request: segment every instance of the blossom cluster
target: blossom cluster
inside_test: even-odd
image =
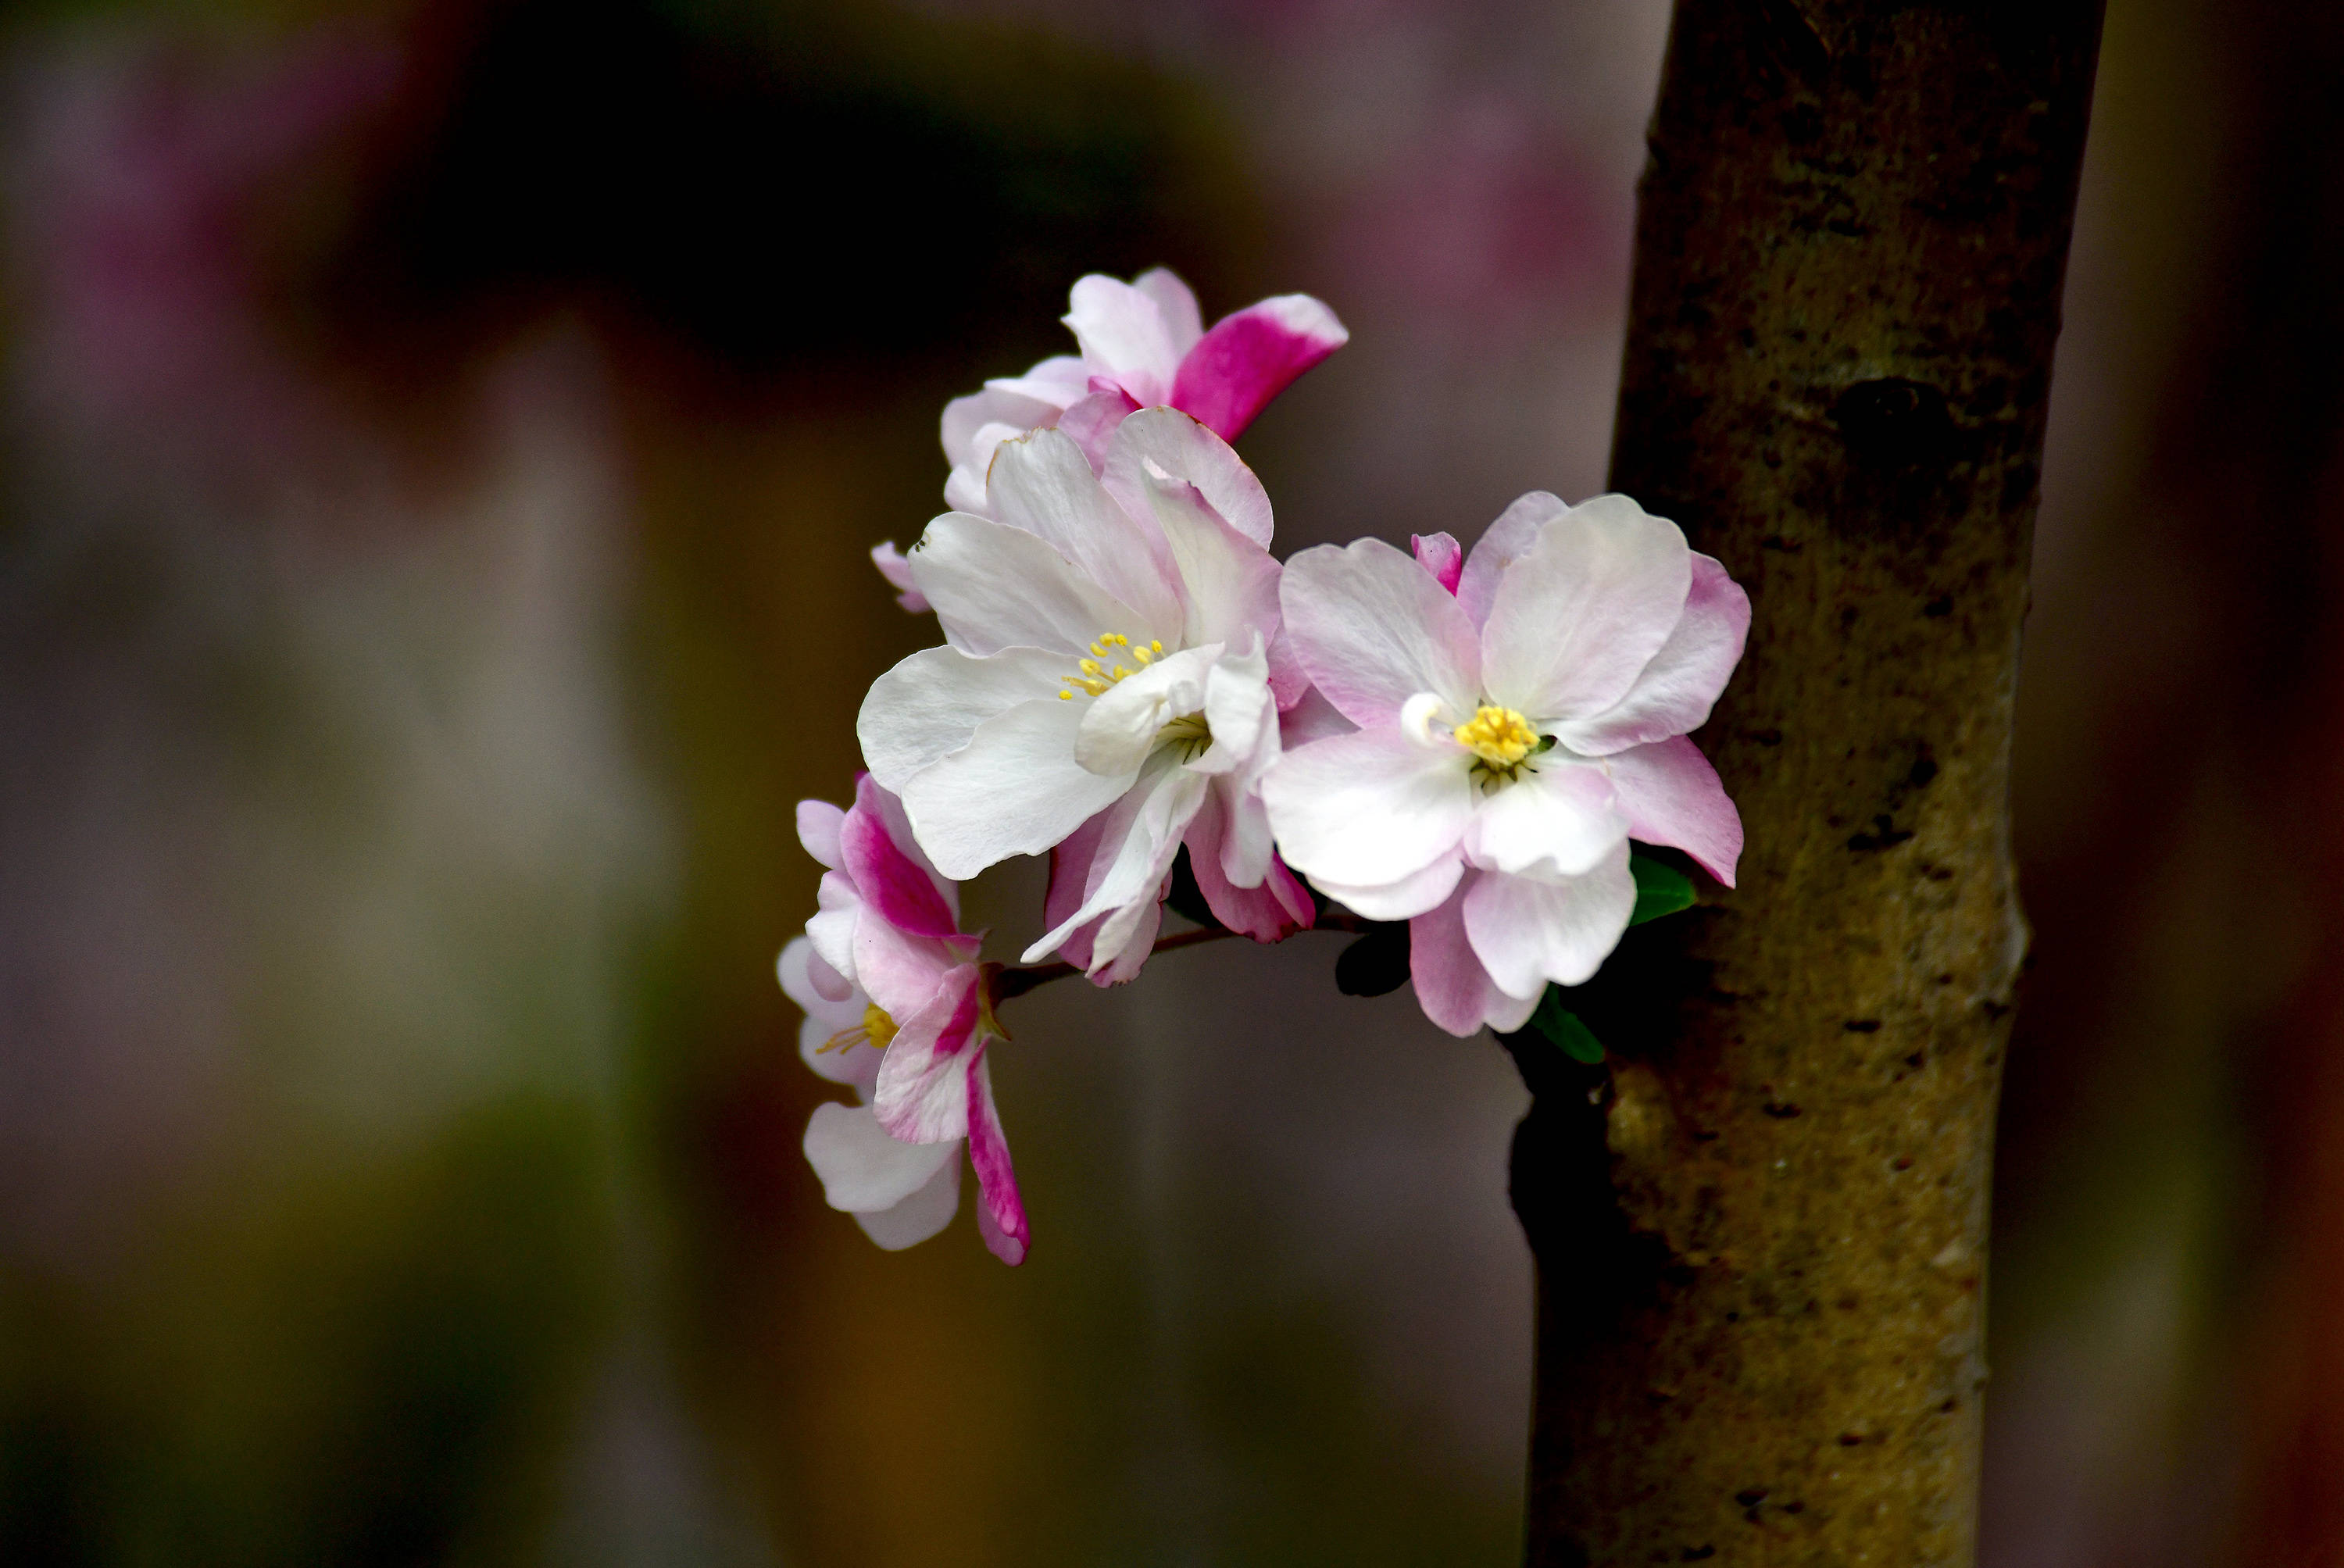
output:
[[[1523,1030],[1553,987],[1588,981],[1640,911],[1632,842],[1672,848],[1730,887],[1743,841],[1736,810],[1692,740],[1740,659],[1750,619],[1747,596],[1674,525],[1617,494],[1571,506],[1542,491],[1521,497],[1466,551],[1448,533],[1416,536],[1407,553],[1376,538],[1275,557],[1271,501],[1230,443],[1276,395],[1348,339],[1331,310],[1307,296],[1271,298],[1206,328],[1187,285],[1161,268],[1128,283],[1092,275],[1075,285],[1066,319],[1080,349],[949,403],[943,418],[947,505],[908,552],[883,544],[873,555],[908,611],[935,613],[944,639],[877,678],[857,718],[864,765],[852,807],[802,804],[801,841],[823,866],[819,914],[781,956],[781,983],[806,1014],[801,1049],[814,1071],[855,1088],[861,1104],[820,1107],[803,1146],[830,1199],[885,1248],[924,1240],[956,1211],[964,1142],[981,1189],[980,1234],[1004,1261],[1020,1262],[1030,1239],[985,1065],[1001,1001],[1060,973],[1113,985],[1133,979],[1158,944],[1167,898],[1184,871],[1207,929],[1271,944],[1313,926],[1406,929],[1409,979],[1428,1019],[1455,1036]],[[1012,967],[978,960],[982,936],[961,929],[957,884],[1015,855],[1051,856],[1041,931]]]

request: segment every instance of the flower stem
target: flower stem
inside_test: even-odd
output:
[[[992,998],[996,1004],[1019,996],[1044,985],[1082,973],[1076,966],[1064,961],[1027,966],[985,965]],[[1206,927],[1175,934],[1156,941],[1151,953],[1159,954],[1233,937],[1242,934],[1223,927]],[[1322,914],[1308,930],[1356,934],[1365,931],[1370,923],[1347,911],[1334,910]]]

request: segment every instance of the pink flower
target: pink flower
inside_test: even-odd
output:
[[[1097,471],[1104,467],[1106,442],[1127,415],[1142,408],[1167,406],[1190,415],[1225,440],[1233,441],[1277,394],[1348,340],[1348,331],[1324,303],[1303,294],[1270,298],[1225,318],[1205,331],[1193,292],[1170,270],[1157,268],[1129,284],[1094,273],[1074,285],[1065,322],[1075,332],[1081,353],[1043,360],[1021,377],[989,380],[982,391],[949,402],[942,420],[943,444],[954,469],[945,496],[955,510],[988,516],[985,475],[1000,442],[1038,428],[1056,427],[1068,432]]]
[[[1281,855],[1326,892],[1371,918],[1411,921],[1412,976],[1427,1016],[1453,1034],[1521,1027],[1548,985],[1586,981],[1615,946],[1635,905],[1628,840],[1679,846],[1729,886],[1743,842],[1738,814],[1687,733],[1702,724],[1740,658],[1750,619],[1747,598],[1715,561],[1690,551],[1680,530],[1621,496],[1601,496],[1575,509],[1536,492],[1513,503],[1460,566],[1445,535],[1418,541],[1416,561],[1378,540],[1302,551],[1287,565],[1281,590],[1285,625],[1298,661],[1330,704],[1359,729],[1288,750],[1269,770],[1261,792]]]
[[[879,1245],[893,1250],[924,1240],[943,1228],[958,1207],[959,1147],[965,1139],[982,1192],[977,1222],[986,1245],[1007,1264],[1022,1262],[1031,1237],[994,1101],[985,1057],[988,1040],[996,1036],[977,936],[959,930],[956,885],[938,875],[914,841],[900,802],[864,774],[846,812],[821,800],[800,803],[797,820],[803,845],[828,869],[819,889],[821,911],[783,953],[778,965],[782,986],[808,1014],[800,1039],[802,1056],[822,1077],[855,1086],[863,1104],[818,1107],[807,1128],[803,1147],[833,1207],[851,1213]]]

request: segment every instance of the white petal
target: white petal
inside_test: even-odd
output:
[[[1182,642],[1190,646],[1211,642],[1244,645],[1258,638],[1266,646],[1280,629],[1279,565],[1263,548],[1228,524],[1193,484],[1150,469],[1140,480],[1141,495],[1167,549],[1183,607]]]
[[[979,431],[989,426],[1001,426],[1014,432],[1051,425],[1066,404],[1021,389],[1011,389],[1016,383],[991,382],[985,390],[948,401],[941,423],[942,443],[947,460],[958,466],[970,460]]]
[[[1532,546],[1503,573],[1481,638],[1483,686],[1493,700],[1539,721],[1572,719],[1599,713],[1620,700],[1668,639],[1682,615],[1691,582],[1691,553],[1674,523],[1650,516],[1626,497],[1602,495],[1546,525]]]
[[[1509,874],[1573,877],[1589,872],[1627,837],[1628,820],[1616,804],[1610,778],[1600,764],[1559,763],[1548,765],[1480,798],[1466,844],[1466,854],[1474,865]]]
[[[1704,723],[1742,655],[1751,620],[1748,597],[1714,559],[1696,553],[1691,557],[1692,582],[1684,611],[1673,632],[1619,702],[1591,718],[1572,721],[1558,728],[1561,742],[1581,754],[1601,755],[1691,733]]]
[[[963,1168],[956,1147],[951,1146],[953,1153],[926,1185],[889,1209],[856,1213],[854,1219],[869,1238],[884,1250],[900,1250],[927,1239],[944,1229],[956,1212]]]
[[[987,491],[995,517],[1042,538],[1090,581],[1138,615],[1138,624],[1097,624],[1083,641],[1109,630],[1143,641],[1175,634],[1181,616],[1169,561],[1158,532],[1111,500],[1075,441],[1061,430],[1039,430],[1003,443],[993,459]]]
[[[1251,787],[1280,754],[1278,715],[1268,682],[1267,658],[1258,651],[1249,653],[1224,652],[1206,676],[1204,711],[1212,740],[1210,750],[1190,764],[1195,771],[1210,774],[1233,774],[1241,786]]]
[[[825,996],[814,985],[809,971],[814,946],[808,937],[801,935],[785,946],[776,962],[777,977],[786,996],[823,1029],[823,1038],[862,1023],[866,997],[851,990],[843,997]]]
[[[1416,875],[1455,848],[1472,820],[1474,794],[1468,754],[1453,747],[1419,748],[1388,728],[1325,739],[1284,754],[1263,780],[1262,792],[1280,851],[1288,864],[1308,877],[1357,888],[1385,885]],[[1407,570],[1424,576],[1410,561]]]
[[[1157,733],[1172,719],[1202,712],[1206,704],[1206,680],[1222,649],[1216,645],[1171,653],[1127,676],[1083,706],[1075,748],[1075,758],[1084,768],[1099,774],[1127,776],[1137,772],[1155,747]]]
[[[1087,393],[1089,372],[1079,355],[1053,356],[1031,367],[1021,378],[994,378],[985,382],[985,390],[1010,394],[1064,409]]]
[[[1545,524],[1571,510],[1558,497],[1544,491],[1531,491],[1517,499],[1483,532],[1464,564],[1455,593],[1477,628],[1486,624],[1504,570],[1531,547]]]
[[[1123,911],[1137,902],[1152,902],[1177,853],[1180,839],[1201,804],[1209,783],[1160,754],[1100,823],[1091,862],[1085,875],[1085,901],[1029,948],[1020,961],[1032,963],[1056,948],[1075,929],[1109,911]],[[1120,941],[1103,943],[1095,936],[1093,963],[1097,967],[1121,952]],[[1119,931],[1098,935],[1127,938],[1138,913],[1130,910]]]
[[[1316,878],[1312,882],[1329,897],[1368,919],[1392,921],[1411,919],[1442,905],[1454,891],[1465,871],[1462,855],[1451,852],[1410,876],[1380,886],[1355,887]]]
[[[1075,747],[1084,703],[1050,699],[1020,703],[985,722],[965,747],[922,769],[901,792],[918,841],[944,876],[964,880],[1012,855],[1046,852],[1125,793],[1133,775],[1102,775],[1086,771],[1076,759]]]
[[[1553,882],[1484,871],[1466,894],[1463,914],[1469,938],[1493,981],[1510,996],[1535,998],[1549,981],[1566,986],[1581,984],[1592,976],[1626,930],[1635,902],[1634,883],[1628,867],[1629,849],[1623,840],[1611,856],[1585,875]]]
[[[991,519],[954,511],[934,520],[908,557],[915,583],[935,612],[951,644],[979,657],[1010,647],[1039,647],[1076,655],[1101,633],[1141,625],[1141,618],[1036,534]]]
[[[1461,715],[1473,713],[1480,689],[1479,643],[1473,626],[1458,602],[1409,556],[1379,540],[1366,538],[1342,549],[1324,545],[1298,553],[1285,567],[1280,592],[1285,625],[1299,661],[1318,688],[1345,717],[1362,727],[1394,721],[1409,698],[1424,691],[1438,693]]]
[[[1076,667],[1073,655],[1028,648],[1010,648],[980,659],[951,648],[934,648],[908,656],[875,682],[864,700],[856,723],[865,764],[882,786],[899,794],[918,771],[968,744],[980,724],[1022,702],[1054,698]]]
[[[824,1186],[826,1200],[834,1209],[853,1212],[871,1212],[891,1209],[926,1185],[943,1164],[958,1159],[960,1143],[906,1144],[887,1134],[871,1109],[832,1102],[816,1107],[803,1139],[805,1156]]]
[[[1194,486],[1210,506],[1238,533],[1268,550],[1275,535],[1272,508],[1261,481],[1228,443],[1194,418],[1171,409],[1144,409],[1123,420],[1109,445],[1102,482],[1109,493],[1133,516],[1147,515],[1142,479],[1152,464],[1155,470]]]
[[[1169,268],[1157,268],[1142,274],[1134,280],[1134,287],[1157,304],[1168,339],[1177,354],[1183,356],[1202,338],[1204,330],[1199,307],[1191,288]]]
[[[809,855],[826,869],[835,869],[840,860],[839,835],[845,814],[843,808],[825,801],[808,799],[800,802],[796,809],[796,825],[802,845]]]
[[[1063,320],[1075,332],[1089,370],[1109,375],[1142,407],[1166,403],[1184,349],[1176,348],[1161,309],[1147,292],[1104,275],[1093,274],[1077,280],[1070,294],[1071,309]]]

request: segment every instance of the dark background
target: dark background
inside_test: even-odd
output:
[[[933,632],[895,610],[863,552],[940,511],[942,402],[1069,344],[1055,319],[1076,275],[1175,265],[1216,316],[1274,291],[1319,294],[1356,335],[1245,437],[1278,506],[1282,544],[1446,529],[1469,541],[1517,492],[1601,489],[1638,166],[1667,17],[1662,0],[939,0],[894,5],[735,0],[20,5],[0,15],[0,1552],[7,1564],[1367,1564],[1512,1561],[1528,1394],[1530,1269],[1502,1189],[1521,1089],[1500,1050],[1332,991],[1329,946],[1168,956],[1127,991],[1056,986],[1018,1005],[995,1071],[1037,1241],[1021,1270],[985,1257],[966,1219],[917,1250],[882,1255],[823,1203],[797,1141],[818,1098],[770,965],[813,899],[792,803],[848,794],[854,714],[868,680]],[[2344,625],[2336,609],[2344,401],[2344,24],[2310,1],[2113,0],[2057,376],[2020,720],[2016,819],[2036,955],[2012,1050],[1997,1189],[1985,1557],[1990,1568],[2329,1563],[2344,1559]],[[1008,947],[1036,930],[1037,878],[1010,867],[971,895]]]

